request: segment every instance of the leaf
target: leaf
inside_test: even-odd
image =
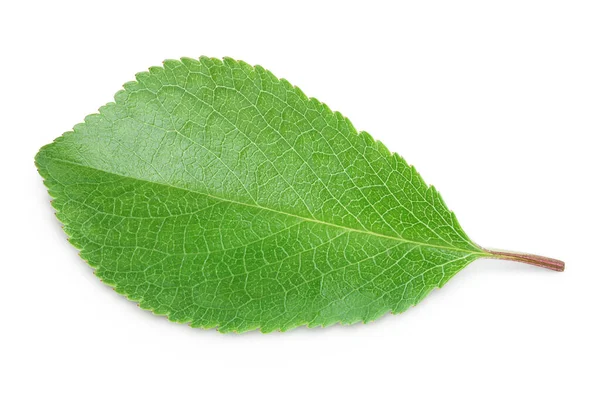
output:
[[[426,185],[415,169],[365,132],[358,133],[348,119],[262,68],[227,58],[223,60],[204,58],[170,60],[137,75],[109,104],[39,151],[35,161],[52,197],[56,213],[71,241],[101,280],[144,308],[190,326],[240,332],[259,328],[265,332],[288,329],[306,324],[310,327],[371,321],[388,312],[399,313],[414,305],[478,257],[494,257],[527,262],[559,270],[563,263],[542,257],[488,251],[471,242],[434,187]]]

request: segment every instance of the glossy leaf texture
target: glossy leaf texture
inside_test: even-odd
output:
[[[190,326],[240,332],[256,329],[266,332],[306,325],[311,327],[371,321],[389,312],[399,313],[423,299],[433,289],[441,286],[473,260],[491,255],[469,239],[434,187],[427,185],[412,166],[364,132],[357,132],[348,119],[263,68],[230,59],[169,60],[138,75],[107,105],[39,152],[35,161],[52,197],[58,217],[73,244],[102,281],[144,308]]]

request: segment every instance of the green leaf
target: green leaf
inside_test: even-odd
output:
[[[388,312],[399,313],[423,299],[434,288],[440,287],[469,263],[480,257],[506,258],[560,269],[554,260],[483,250],[469,239],[434,187],[426,185],[415,169],[365,132],[357,132],[348,119],[261,67],[229,59],[167,60],[164,65],[141,73],[97,113],[40,150],[35,159],[69,239],[101,280],[144,308],[191,326],[241,332],[258,328],[263,331],[286,330],[301,325],[316,326],[374,320]]]

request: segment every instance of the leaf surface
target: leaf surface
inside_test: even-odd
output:
[[[108,104],[40,151],[35,159],[69,239],[104,282],[144,308],[167,316],[170,320],[222,331],[285,330],[301,325],[315,326],[373,320],[388,312],[399,313],[414,305],[475,259],[491,255],[470,241],[434,187],[426,185],[415,169],[365,132],[357,132],[348,119],[263,69],[233,59],[167,60],[164,65],[139,74]]]

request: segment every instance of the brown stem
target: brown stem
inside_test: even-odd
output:
[[[489,253],[495,258],[506,260],[515,261],[525,263],[536,266],[546,268],[551,270],[563,272],[565,268],[565,263],[559,260],[541,256],[522,253],[514,252],[503,251],[485,250]]]

